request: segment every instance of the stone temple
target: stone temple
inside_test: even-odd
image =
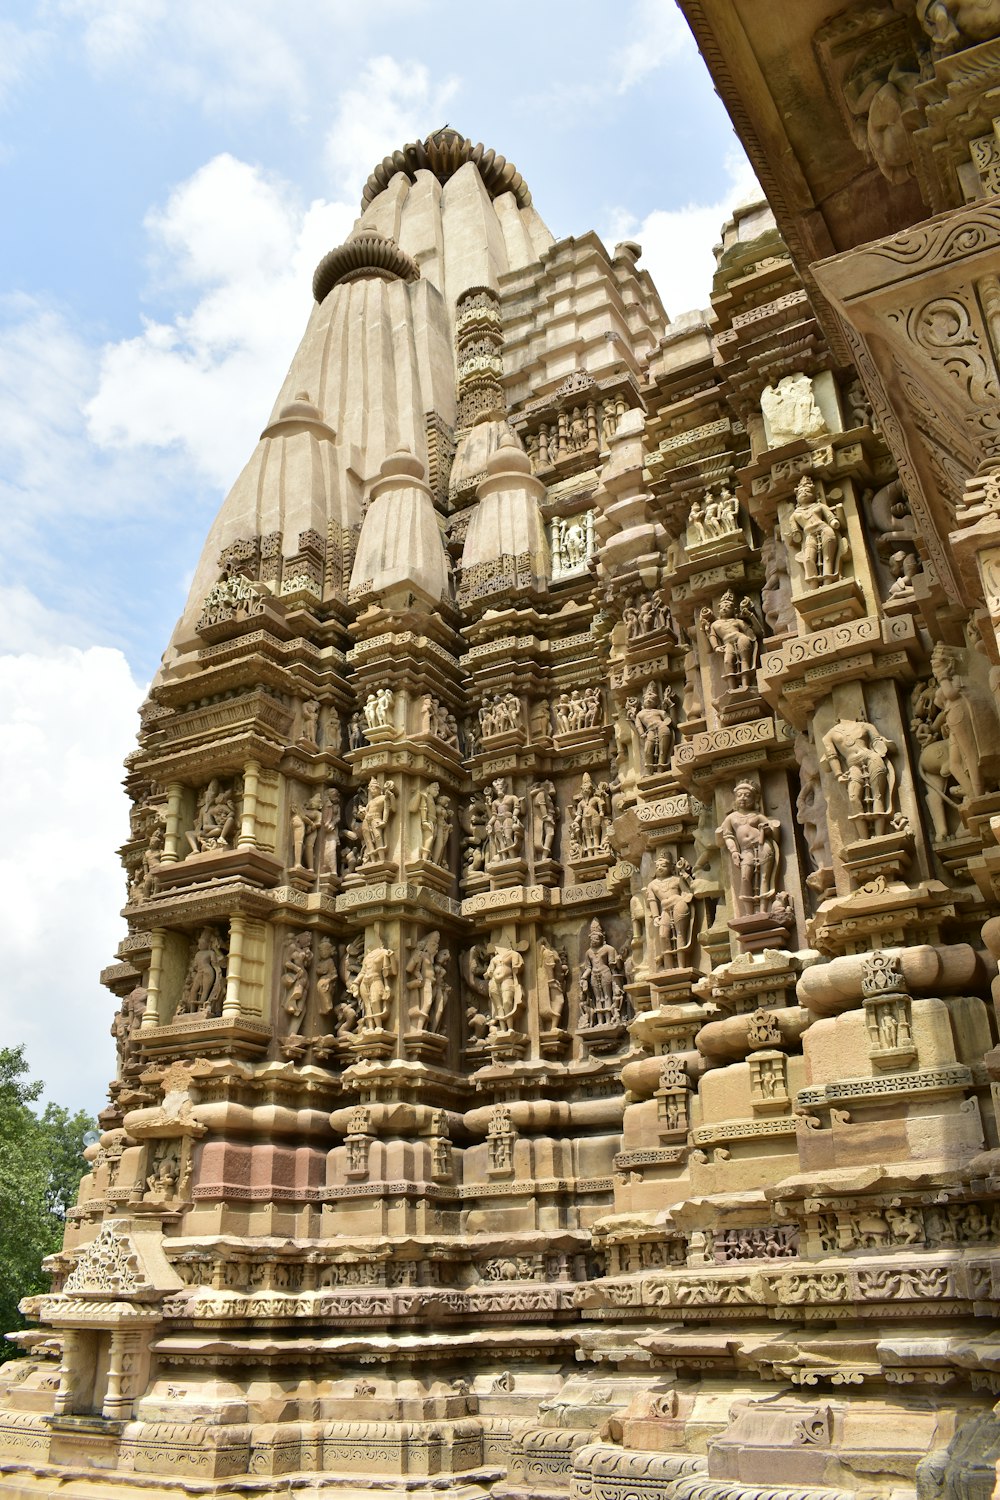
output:
[[[312,317],[258,444],[216,519],[129,758],[128,935],[103,979],[119,997],[117,1077],[49,1292],[31,1301],[22,1357],[0,1372],[0,1494],[6,1498],[492,1496],[499,1500],[989,1500],[1000,1446],[997,968],[1000,940],[1000,5],[994,0],[685,0],[683,8],[767,194],[723,226],[711,311],[669,319],[632,242],[607,250],[592,232],[554,243],[512,163],[446,128],[387,157],[370,176],[356,230],[317,267]]]

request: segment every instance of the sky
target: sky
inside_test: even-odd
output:
[[[307,321],[315,263],[350,232],[366,176],[384,154],[447,123],[513,160],[557,239],[595,229],[607,243],[637,238],[670,316],[708,303],[718,230],[733,205],[754,189],[752,175],[674,0],[553,0],[491,7],[439,0],[0,0],[0,806],[0,1046],[24,1043],[31,1073],[58,1104],[98,1111],[115,1061],[109,1033],[115,1002],[97,978],[123,935],[124,876],[115,852],[128,834],[121,762],[134,743],[137,710],[182,606],[210,519],[253,448]]]

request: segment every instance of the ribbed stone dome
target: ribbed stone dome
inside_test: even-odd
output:
[[[467,162],[475,163],[491,200],[509,192],[513,194],[518,207],[525,208],[531,205],[531,194],[522,176],[506,158],[480,143],[475,144],[446,125],[422,141],[410,143],[383,159],[370,175],[362,195],[362,212],[382,192],[397,173],[403,172],[414,182],[418,170],[430,170],[443,185]]]
[[[374,278],[388,281],[399,280],[413,282],[419,279],[420,273],[416,263],[391,239],[375,232],[362,230],[323,257],[316,269],[313,280],[313,291],[316,302],[321,303],[336,285],[361,279]]]

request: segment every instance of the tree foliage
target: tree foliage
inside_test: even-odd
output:
[[[0,1361],[17,1352],[2,1336],[25,1325],[17,1309],[21,1298],[44,1289],[47,1280],[40,1266],[43,1258],[61,1246],[65,1214],[73,1204],[86,1165],[83,1158],[84,1136],[96,1123],[82,1110],[74,1114],[50,1102],[39,1116],[33,1107],[42,1091],[42,1083],[30,1081],[23,1047],[0,1049]]]

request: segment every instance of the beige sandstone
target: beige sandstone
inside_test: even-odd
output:
[[[372,172],[355,232],[316,269],[316,307],[258,446],[215,520],[129,760],[128,935],[103,979],[118,996],[118,1069],[81,1193],[18,1361],[0,1371],[0,1491],[5,1496],[380,1494],[700,1500],[988,1495],[997,1454],[996,1240],[1000,1222],[996,977],[1000,943],[1000,781],[997,409],[999,10],[992,0],[682,1],[771,204],[745,204],[722,229],[711,310],[668,318],[632,242],[607,250],[592,233],[553,243],[514,165],[446,129],[399,150]]]

